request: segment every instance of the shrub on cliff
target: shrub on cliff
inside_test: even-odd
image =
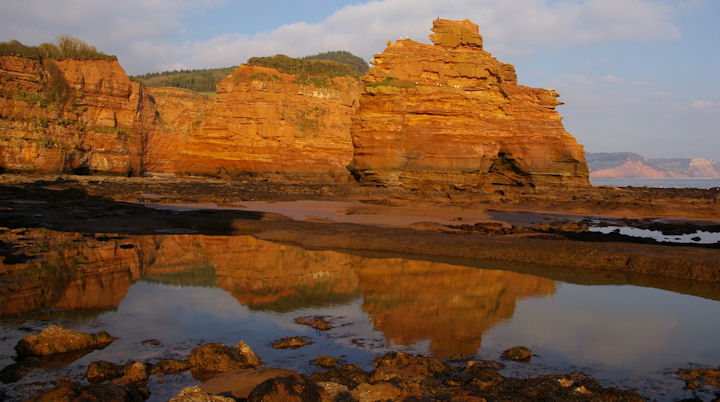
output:
[[[40,61],[44,59],[62,60],[65,59],[77,59],[104,60],[113,61],[117,59],[115,55],[108,55],[98,51],[95,47],[77,38],[72,37],[68,35],[59,35],[55,43],[43,43],[38,46],[26,46],[16,40],[12,40],[8,42],[0,42],[0,56],[15,56],[28,58]]]
[[[359,75],[357,71],[349,65],[339,62],[331,60],[299,59],[280,54],[275,56],[265,57],[251,57],[246,64],[273,68],[284,73],[300,75],[333,77],[344,76],[351,76],[356,77]]]
[[[105,60],[112,61],[118,59],[113,55],[108,55],[98,51],[95,47],[77,38],[75,38],[65,34],[66,35],[61,35],[57,38],[56,42],[59,49],[60,59],[80,59]]]

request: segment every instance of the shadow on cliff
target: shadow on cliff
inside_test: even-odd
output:
[[[234,234],[233,221],[238,219],[254,221],[269,220],[287,220],[291,219],[279,214],[233,210],[204,210],[182,211],[152,208],[133,203],[116,201],[106,197],[90,194],[79,186],[76,181],[61,178],[54,181],[39,181],[9,185],[0,185],[0,226],[12,229],[17,228],[44,228],[59,231],[66,231],[96,233],[111,233],[139,235],[166,233],[185,234],[226,235]]]

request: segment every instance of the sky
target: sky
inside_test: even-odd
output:
[[[521,85],[556,89],[564,105],[558,107],[566,128],[590,152],[636,152],[648,157],[706,157],[720,162],[720,22],[720,0],[315,0],[293,1],[175,0],[0,0],[0,41],[16,39],[29,46],[52,41],[61,33],[81,38],[106,53],[115,54],[129,75],[176,69],[220,67],[242,64],[250,57],[283,54],[298,57],[330,50],[347,50],[369,61],[384,49],[387,41],[407,37],[426,44],[434,18],[469,19],[479,25],[485,49],[501,61],[514,64]]]

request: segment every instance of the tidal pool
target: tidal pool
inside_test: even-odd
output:
[[[648,284],[654,280],[609,278],[606,274],[559,273],[547,267],[523,268],[472,263],[420,260],[395,256],[366,256],[334,251],[312,250],[260,240],[247,236],[156,235],[67,241],[78,250],[49,253],[40,259],[48,266],[65,266],[59,255],[81,262],[83,273],[68,278],[50,275],[57,283],[45,283],[46,290],[36,294],[51,295],[41,300],[31,292],[1,295],[0,368],[15,362],[14,344],[27,334],[55,324],[86,332],[107,331],[118,339],[103,350],[97,350],[67,364],[39,367],[17,382],[0,385],[11,399],[26,397],[46,387],[60,375],[82,380],[87,366],[96,359],[119,363],[188,357],[191,349],[207,342],[221,342],[232,346],[244,339],[267,366],[289,368],[306,374],[319,369],[308,362],[321,354],[328,354],[370,370],[372,359],[388,351],[404,351],[446,358],[460,354],[498,361],[502,351],[516,345],[528,346],[535,354],[530,363],[505,362],[504,376],[525,376],[580,371],[607,386],[634,389],[649,399],[668,400],[691,397],[711,398],[716,390],[708,388],[690,392],[673,373],[679,368],[720,366],[720,292],[715,285],[696,290],[692,284],[664,287],[690,294],[631,284]],[[151,400],[167,400],[184,387],[199,383],[188,374],[150,378]],[[275,350],[269,344],[275,339],[300,334],[314,339],[314,344],[294,350]],[[324,332],[294,323],[296,316],[323,316],[336,327]],[[142,341],[156,338],[158,345]]]

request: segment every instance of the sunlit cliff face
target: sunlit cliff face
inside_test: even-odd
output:
[[[514,66],[498,61],[482,48],[482,39],[478,33],[478,26],[468,21],[438,20],[434,21],[432,40],[434,45],[425,44],[406,39],[390,43],[382,53],[375,55],[374,67],[364,76],[365,87],[360,99],[360,108],[354,117],[351,132],[354,148],[353,173],[363,183],[399,186],[405,189],[431,189],[448,188],[486,191],[588,185],[588,171],[583,149],[563,127],[562,118],[554,108],[560,104],[556,91],[518,85]]]
[[[247,236],[195,236],[177,235],[112,238],[36,230],[21,234],[3,233],[5,243],[18,245],[16,253],[26,255],[30,259],[21,263],[3,265],[2,277],[10,280],[0,299],[3,315],[11,316],[46,308],[72,310],[117,308],[133,282],[139,279],[189,286],[218,286],[229,292],[236,300],[252,309],[284,312],[304,308],[346,303],[360,297],[375,330],[383,332],[388,341],[405,346],[429,340],[431,352],[442,357],[460,353],[474,353],[481,345],[482,335],[499,322],[512,318],[518,299],[553,295],[556,283],[552,280],[503,271],[483,270],[438,263],[397,258],[367,258],[330,251],[309,250],[260,240]]]

